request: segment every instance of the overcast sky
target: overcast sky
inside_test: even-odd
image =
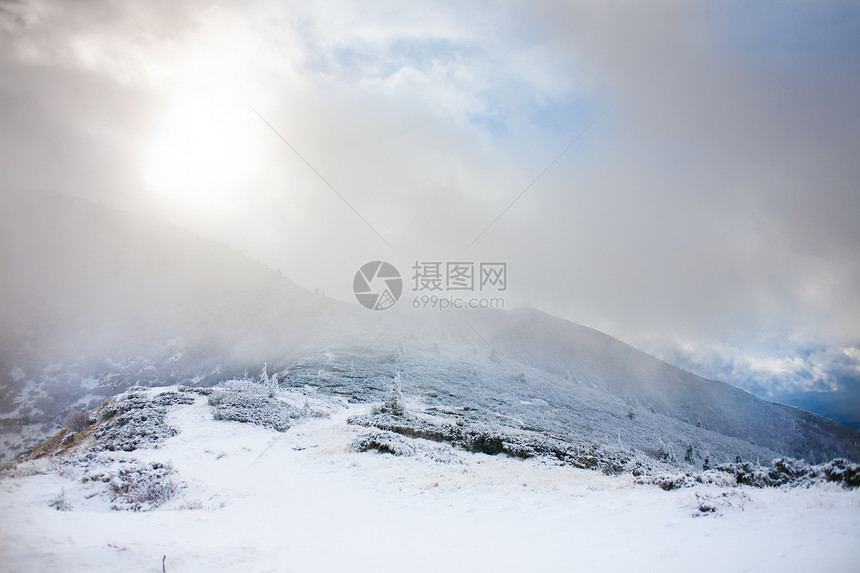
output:
[[[354,271],[367,260],[388,259],[406,274],[415,260],[508,262],[507,306],[529,305],[606,332],[670,361],[764,394],[860,383],[860,9],[856,2],[393,2],[36,2],[0,0],[0,187],[4,190],[42,189],[80,196],[163,218],[259,258],[305,287],[350,301]],[[579,139],[474,244],[468,245],[579,135]],[[260,117],[258,113],[367,221],[362,221]]]

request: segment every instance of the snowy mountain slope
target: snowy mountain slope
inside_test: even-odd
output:
[[[535,361],[521,360],[501,353],[500,359],[472,329],[453,320],[448,323],[449,338],[434,336],[423,338],[417,334],[415,322],[399,325],[394,321],[373,347],[341,346],[306,355],[281,373],[282,386],[312,387],[359,402],[382,401],[399,374],[405,396],[469,422],[500,425],[514,431],[534,431],[560,440],[633,448],[655,458],[672,454],[683,467],[701,466],[708,457],[711,464],[730,462],[738,457],[746,461],[768,461],[780,455],[791,455],[819,462],[842,455],[853,459],[853,442],[814,433],[812,422],[831,424],[817,416],[800,411],[783,426],[775,415],[760,426],[780,435],[795,448],[789,450],[779,443],[771,446],[697,425],[684,417],[630,403],[630,399],[573,378],[593,371],[571,369],[571,379],[535,365]],[[749,395],[742,396],[768,416],[770,404]],[[720,404],[720,396],[705,406],[712,409],[727,407]],[[703,407],[691,398],[689,405],[693,412]],[[749,424],[745,431],[756,432],[757,425]],[[613,360],[612,354],[603,354],[603,360]],[[802,416],[810,416],[806,428]],[[683,460],[689,448],[691,459]]]
[[[399,372],[407,397],[475,422],[501,424],[510,430],[539,432],[562,441],[633,448],[655,459],[669,455],[688,468],[740,459],[766,461],[783,454],[819,461],[841,456],[860,460],[860,434],[807,412],[768,403],[733,387],[684,372],[598,332],[530,309],[436,315],[399,307],[379,313],[310,294],[276,272],[212,242],[152,220],[49,193],[3,197],[1,251],[3,316],[0,352],[0,422],[9,430],[45,437],[71,410],[92,408],[106,398],[133,385],[160,386],[172,384],[210,385],[268,367],[284,388],[310,386],[357,403],[383,400]],[[5,457],[20,450],[24,437],[4,436]]]
[[[279,391],[276,400],[320,414],[295,418],[290,429],[281,433],[260,425],[216,420],[211,397],[173,388],[136,392],[138,406],[164,409],[163,422],[138,425],[139,434],[156,428],[162,435],[129,451],[116,448],[118,435],[98,431],[123,414],[100,411],[105,419],[56,455],[20,464],[0,477],[0,551],[6,571],[218,571],[425,571],[684,570],[693,567],[701,571],[784,570],[852,571],[860,557],[855,540],[860,531],[860,492],[829,484],[798,488],[757,488],[700,484],[668,492],[651,485],[637,485],[633,476],[606,476],[537,458],[524,460],[468,452],[423,439],[408,440],[415,449],[403,456],[357,451],[353,445],[368,429],[347,423],[351,416],[369,415],[371,408],[306,387]]]
[[[829,458],[835,454],[858,458],[860,454],[860,434],[826,418],[763,400],[734,386],[700,377],[672,366],[602,333],[531,309],[519,309],[498,320],[492,315],[485,315],[487,340],[505,355],[521,359],[546,371],[592,385],[628,402],[634,412],[646,410],[768,448],[807,458],[817,452]],[[846,443],[847,449],[829,449],[833,441]]]
[[[166,383],[225,376],[257,366],[272,356],[285,356],[313,339],[331,308],[344,315],[352,311],[344,305],[310,294],[278,273],[216,243],[152,219],[53,193],[0,194],[0,421],[56,423],[74,403],[87,408],[135,383]]]

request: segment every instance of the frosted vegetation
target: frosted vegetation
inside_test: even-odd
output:
[[[399,371],[388,380],[390,389],[366,414],[350,415],[346,424],[368,429],[349,442],[355,452],[375,452],[404,456],[429,455],[445,461],[444,450],[508,457],[521,460],[538,459],[558,465],[598,471],[608,475],[630,474],[637,482],[670,490],[708,484],[724,487],[806,487],[821,483],[834,483],[847,488],[860,487],[860,465],[841,458],[814,465],[805,461],[781,456],[763,463],[743,461],[738,454],[733,462],[710,465],[710,456],[699,468],[694,457],[695,447],[689,446],[685,460],[677,459],[670,444],[661,441],[655,449],[637,450],[622,443],[598,444],[551,433],[533,426],[514,422],[511,416],[465,406],[428,405],[403,393],[404,381]],[[135,388],[108,400],[93,412],[83,413],[88,423],[60,431],[29,454],[28,459],[50,458],[66,471],[81,472],[80,482],[104,482],[113,509],[150,510],[170,499],[181,487],[167,461],[142,465],[134,459],[113,456],[111,452],[133,452],[142,448],[155,448],[179,432],[168,420],[171,409],[204,400],[213,421],[251,424],[280,434],[310,418],[327,418],[343,408],[343,394],[328,386],[300,385],[277,385],[264,369],[258,378],[231,379],[215,387],[173,387],[166,390]],[[14,474],[16,466],[11,464],[6,471]],[[347,402],[357,400],[355,395],[347,395]]]
[[[733,540],[728,532],[755,529],[754,523],[792,524],[790,530],[773,538],[794,546],[811,535],[837,570],[853,560],[846,538],[860,530],[857,514],[860,466],[841,459],[818,465],[783,457],[761,464],[737,461],[702,470],[677,458],[666,443],[647,453],[616,443],[605,445],[565,439],[468,406],[429,405],[404,375],[378,378],[377,400],[359,401],[356,396],[309,384],[285,384],[291,376],[278,376],[278,387],[265,375],[232,379],[211,387],[135,388],[110,399],[86,415],[87,423],[77,431],[63,428],[19,463],[7,465],[0,476],[0,526],[5,532],[0,546],[12,570],[40,569],[54,558],[51,548],[62,544],[66,570],[115,569],[149,570],[156,564],[202,572],[238,563],[267,571],[287,560],[301,570],[398,571],[407,555],[386,553],[392,561],[377,561],[372,539],[402,537],[396,545],[409,554],[429,551],[428,540],[449,528],[469,524],[469,533],[448,541],[444,552],[427,553],[415,570],[430,571],[460,567],[515,571],[526,565],[506,531],[517,531],[517,540],[539,551],[528,563],[539,570],[557,567],[545,528],[598,544],[610,532],[623,549],[607,560],[581,547],[580,560],[592,567],[625,571],[634,563],[662,563],[669,538],[679,567],[706,549],[703,543],[729,543],[761,564],[776,565],[776,552],[752,543],[753,534]],[[714,523],[683,539],[659,534],[659,529],[686,531],[683,519],[730,519],[731,528]],[[157,523],[104,519],[104,514],[158,513]],[[477,563],[461,542],[467,539],[494,549]],[[734,566],[718,557],[701,570],[725,570]],[[34,534],[50,542],[35,548],[23,541]],[[331,545],[332,537],[358,541]],[[528,524],[534,518],[543,525],[534,531]],[[803,492],[805,502],[790,496],[793,491]],[[619,520],[607,530],[606,515]],[[295,549],[320,546],[306,555]],[[777,499],[766,491],[782,491]],[[588,530],[572,531],[588,522]]]

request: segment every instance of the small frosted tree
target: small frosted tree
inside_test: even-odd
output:
[[[393,387],[390,395],[383,408],[383,412],[397,416],[401,416],[405,414],[405,408],[403,402],[401,377],[399,370],[395,376]]]
[[[260,376],[260,382],[266,387],[268,394],[269,398],[275,398],[278,387],[277,374],[276,372],[270,377],[267,372],[267,363],[264,363]]]
[[[493,347],[489,355],[489,360],[490,360],[495,363],[500,364],[502,363],[502,358],[500,353]]]
[[[637,404],[635,399],[628,390],[625,396],[625,403],[627,406],[627,419],[634,420],[636,416],[635,412]]]
[[[674,464],[678,461],[675,456],[673,447],[671,443],[666,443],[660,438],[659,447],[657,451],[659,459]]]
[[[689,444],[686,449],[684,457],[684,460],[689,463],[692,464],[694,460],[693,459],[694,454],[693,445]]]
[[[269,398],[273,398],[276,396],[278,388],[278,377],[277,373],[272,373],[274,374],[270,377],[269,386]]]

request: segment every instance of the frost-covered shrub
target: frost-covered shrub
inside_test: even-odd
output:
[[[51,471],[52,461],[46,458],[39,459],[30,459],[16,463],[8,463],[0,466],[0,479],[11,478],[15,479],[44,474]]]
[[[565,464],[582,469],[598,470],[608,475],[616,475],[630,470],[635,463],[627,453],[591,443],[569,443],[557,441],[537,442],[536,451],[541,455],[547,455],[554,456]]]
[[[490,455],[496,455],[505,451],[505,444],[501,436],[495,435],[488,432],[478,432],[480,433],[465,436],[464,443],[466,449],[471,452],[480,453],[484,453]]]
[[[697,506],[698,511],[702,514],[712,513],[716,512],[717,508],[712,500],[704,499],[699,499]]]
[[[713,470],[695,474],[687,473],[670,474],[650,475],[645,474],[637,477],[635,482],[641,484],[656,485],[666,491],[670,491],[678,489],[694,487],[698,484],[704,484],[715,485],[723,487],[731,487],[737,485],[729,475]]]
[[[502,454],[523,459],[534,457],[545,457],[554,459],[564,464],[583,469],[596,469],[608,474],[617,474],[626,470],[632,458],[623,452],[612,450],[595,444],[579,443],[569,443],[534,432],[519,432],[509,431],[501,427],[484,424],[437,424],[415,416],[394,416],[387,413],[369,416],[354,416],[346,420],[349,424],[372,427],[410,437],[450,443],[471,452],[493,455]]]
[[[714,470],[733,476],[739,485],[748,485],[756,487],[776,487],[792,485],[797,485],[802,481],[808,481],[814,477],[811,467],[806,461],[789,458],[777,458],[769,467],[757,466],[751,463],[728,463],[717,466]]]
[[[373,450],[383,453],[389,453],[398,456],[411,456],[416,453],[416,449],[414,445],[408,442],[396,434],[389,432],[374,431],[357,437],[350,445],[357,451],[362,452]]]
[[[249,391],[245,389],[237,391],[227,389],[211,394],[209,398],[209,403],[213,408],[213,416],[215,420],[243,422],[270,428],[282,433],[290,428],[290,420],[302,417],[302,411],[282,401],[269,397],[267,389],[263,387],[260,391]]]
[[[697,482],[694,478],[687,474],[673,474],[671,475],[647,476],[641,478],[637,478],[637,483],[644,484],[651,484],[659,486],[662,490],[669,491],[684,488],[693,487]]]
[[[811,466],[804,460],[798,460],[784,457],[774,460],[768,473],[768,477],[770,481],[768,485],[779,486],[796,482],[811,475]]]
[[[700,517],[708,515],[721,515],[721,510],[733,508],[743,511],[746,504],[750,499],[748,495],[742,492],[736,491],[725,491],[717,495],[699,492],[695,494],[696,500],[694,507],[693,517]]]
[[[213,511],[226,506],[226,502],[222,501],[213,501],[211,497],[209,502],[205,502],[197,497],[195,499],[183,501],[175,508],[180,511],[198,511],[202,510],[207,511]]]
[[[248,379],[233,379],[225,381],[218,388],[214,388],[209,397],[210,403],[226,391],[234,392],[263,397],[269,397],[270,391],[268,378],[266,381],[262,381],[263,374],[260,381]]]
[[[145,479],[141,481],[137,481],[113,504],[112,508],[119,510],[129,509],[133,511],[147,511],[158,507],[171,499],[179,489],[179,484],[171,478],[159,478],[157,479]]]
[[[380,414],[369,416],[352,416],[347,420],[347,424],[369,427],[374,427],[382,430],[389,431],[409,437],[431,440],[437,442],[452,442],[460,437],[462,430],[450,424],[434,424],[421,419],[409,416],[399,417],[386,414]]]
[[[301,412],[301,417],[324,418],[330,418],[331,414],[328,410],[320,407],[313,407],[307,399],[305,399],[300,410]]]
[[[132,393],[119,397],[102,408],[98,425],[94,433],[95,441],[94,448],[112,451],[132,451],[144,445],[153,444],[177,434],[177,430],[167,425],[165,421],[168,406],[179,404],[193,404],[194,398],[183,393],[171,391],[152,396],[138,393]]]
[[[174,471],[170,465],[157,462],[146,464],[125,461],[120,463],[119,467],[101,472],[89,473],[82,478],[83,482],[100,482],[105,483],[112,502],[111,509],[129,511],[149,511],[162,505],[173,497],[181,487],[180,483],[173,479]]]
[[[66,501],[64,490],[61,490],[57,497],[51,500],[48,505],[54,509],[58,511],[72,511],[72,506]]]
[[[735,479],[737,484],[742,485],[758,485],[756,481],[761,479],[757,475],[757,470],[761,469],[748,462],[746,463],[733,463],[721,464],[715,467],[713,471],[719,472],[730,475]],[[764,475],[762,471],[761,475]]]
[[[860,464],[853,463],[843,458],[838,458],[826,463],[815,467],[816,474],[820,475],[829,482],[835,482],[851,488],[860,487]]]
[[[701,475],[717,472],[733,478],[736,484],[757,487],[788,487],[807,486],[824,482],[831,482],[838,483],[846,487],[860,487],[860,465],[852,463],[844,459],[836,459],[821,465],[812,466],[804,460],[783,457],[774,460],[770,466],[761,466],[748,462],[722,464],[714,468],[713,472],[705,472]]]
[[[627,469],[634,477],[638,477],[650,475],[653,473],[653,469],[649,463],[638,456],[633,456],[626,464]]]
[[[671,443],[665,443],[661,438],[658,447],[654,450],[646,450],[646,453],[656,459],[662,462],[668,463],[673,465],[677,463],[677,459],[675,455],[673,447]]]
[[[90,413],[80,410],[74,410],[65,417],[63,424],[64,428],[70,432],[76,433],[83,430],[96,421],[90,417]]]
[[[735,487],[739,484],[734,477],[726,473],[714,470],[708,470],[694,475],[694,477],[697,482],[702,484],[713,485],[725,488]]]

